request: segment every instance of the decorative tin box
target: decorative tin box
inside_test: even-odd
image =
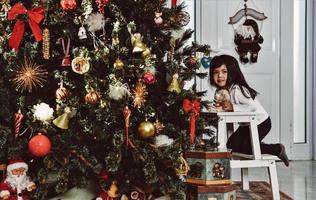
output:
[[[210,186],[194,185],[188,184],[187,186],[187,190],[186,199],[189,200],[236,200],[236,191],[239,187],[234,184],[222,185],[208,185]]]
[[[230,175],[230,162],[231,154],[229,150],[225,149],[220,149],[215,151],[190,151],[185,154],[185,157],[189,165],[190,169],[187,176],[186,181],[187,183],[203,185],[212,185],[231,184]]]

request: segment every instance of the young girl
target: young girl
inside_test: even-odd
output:
[[[285,148],[283,144],[266,144],[261,142],[271,129],[271,121],[268,114],[260,103],[257,98],[257,91],[250,87],[246,81],[241,71],[237,60],[233,57],[229,55],[222,55],[218,56],[215,56],[212,60],[210,68],[210,83],[220,89],[227,89],[229,92],[231,97],[230,101],[221,102],[221,109],[224,111],[251,111],[256,112],[257,116],[258,131],[260,143],[261,153],[266,154],[270,154],[278,156],[283,161],[286,166],[289,166],[289,161],[285,151]],[[233,152],[238,152],[248,154],[252,153],[250,138],[249,125],[246,126],[242,125],[230,136],[227,142],[227,148],[231,148]]]

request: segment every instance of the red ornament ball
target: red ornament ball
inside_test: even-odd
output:
[[[29,142],[28,144],[28,148],[32,155],[36,156],[37,157],[42,157],[47,155],[50,151],[51,147],[51,143],[48,137],[40,133],[37,135],[32,137]]]
[[[156,81],[155,75],[152,73],[148,71],[149,72],[145,72],[143,76],[143,81],[144,83],[149,85],[155,83]]]
[[[74,10],[75,9],[77,5],[76,0],[61,0],[60,3],[60,4],[63,9],[63,10],[68,11]]]

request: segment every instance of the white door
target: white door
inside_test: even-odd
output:
[[[280,129],[280,79],[280,0],[258,0],[254,1],[248,1],[247,6],[265,14],[268,18],[263,21],[261,32],[264,39],[258,58],[257,64],[240,64],[242,70],[249,85],[259,92],[259,99],[267,111],[270,115],[272,122],[272,130],[263,141],[270,143],[279,143],[281,138]],[[211,48],[220,52],[210,55],[223,54],[229,54],[234,56],[239,60],[238,54],[235,52],[234,35],[234,31],[232,26],[228,24],[229,18],[235,14],[238,10],[243,8],[244,1],[238,0],[202,0],[196,2],[196,38],[198,43],[211,45]],[[212,97],[209,82],[206,78],[200,81],[201,86],[201,90],[208,90],[208,94],[205,99]],[[200,71],[208,71],[201,67]],[[258,22],[259,28],[262,23]]]

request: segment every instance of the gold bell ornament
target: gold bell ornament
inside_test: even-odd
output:
[[[118,187],[117,185],[117,181],[112,181],[112,183],[108,191],[107,192],[108,196],[112,198],[117,198],[119,195]]]
[[[177,73],[172,76],[172,80],[170,84],[167,89],[169,92],[174,92],[178,94],[182,91],[181,90],[180,85],[178,81],[179,76]]]
[[[132,35],[132,39],[131,40],[133,48],[133,53],[141,52],[145,51],[147,47],[146,44],[145,45],[142,41],[142,37],[140,33],[136,33]]]
[[[59,128],[63,129],[67,129],[69,128],[68,124],[69,126],[69,121],[71,117],[72,113],[71,115],[72,112],[70,108],[71,107],[66,107],[64,110],[64,114],[63,114],[55,119],[53,120],[53,124],[57,126]]]

